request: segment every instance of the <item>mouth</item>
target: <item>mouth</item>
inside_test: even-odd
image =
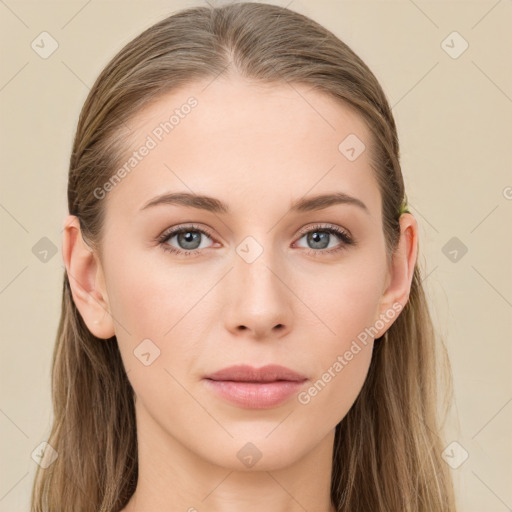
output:
[[[226,368],[204,377],[205,382],[209,389],[222,399],[226,400],[239,407],[251,409],[262,409],[274,407],[286,401],[302,387],[308,378],[288,368],[278,365],[268,365],[260,368],[256,368],[246,365],[238,365]]]

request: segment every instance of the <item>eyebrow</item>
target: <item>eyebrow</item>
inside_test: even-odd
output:
[[[154,206],[163,204],[174,205],[178,205],[200,209],[220,214],[227,214],[231,213],[229,206],[225,203],[213,197],[184,192],[178,193],[166,193],[156,197],[145,204],[141,209],[142,211]],[[302,198],[294,202],[291,206],[290,211],[298,213],[321,210],[336,204],[344,204],[356,206],[368,214],[370,213],[367,207],[361,200],[341,192],[317,195],[315,196]]]

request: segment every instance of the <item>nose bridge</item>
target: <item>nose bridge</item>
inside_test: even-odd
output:
[[[290,293],[285,284],[284,266],[280,264],[277,247],[272,247],[272,236],[261,235],[257,241],[256,237],[248,236],[239,243],[235,250],[233,270],[230,274],[230,288],[232,292],[229,298],[229,311],[226,319],[231,329],[237,329],[243,326],[251,330],[256,334],[269,334],[275,326],[289,327],[291,322],[291,314]]]
[[[237,255],[235,259],[235,269],[234,276],[242,285],[242,297],[251,297],[255,300],[263,299],[267,302],[277,300],[281,294],[283,285],[274,273],[279,265],[275,247],[271,247],[271,237],[266,237],[265,242],[258,242],[254,237],[248,237],[236,247]]]
[[[244,286],[250,294],[256,296],[261,295],[265,296],[266,300],[271,300],[271,298],[280,292],[275,289],[281,286],[271,269],[275,269],[275,256],[272,249],[266,248],[261,254],[257,256],[255,260],[247,261],[243,256],[237,255],[235,266],[235,273],[236,277]]]

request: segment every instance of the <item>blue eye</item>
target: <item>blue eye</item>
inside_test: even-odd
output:
[[[205,247],[202,242],[205,237],[213,241],[213,238],[208,231],[195,225],[191,225],[172,229],[165,232],[158,238],[158,242],[163,249],[168,252],[180,255],[189,256],[196,256],[200,254],[201,250],[210,246]],[[333,225],[326,226],[316,226],[302,233],[299,240],[306,237],[307,243],[314,246],[303,248],[310,255],[317,256],[336,253],[356,244],[352,237],[345,231]],[[334,247],[329,247],[333,235],[342,242]],[[174,246],[169,243],[174,237],[179,247]]]
[[[323,226],[320,225],[308,230],[304,232],[299,240],[306,237],[307,243],[312,244],[313,248],[308,247],[304,248],[307,254],[314,256],[331,255],[343,250],[350,246],[354,246],[357,244],[352,237],[345,231],[333,225]],[[338,238],[342,243],[333,247],[328,247],[332,239],[332,235]]]
[[[201,246],[201,239],[205,236],[211,239],[211,235],[203,229],[193,225],[174,229],[163,234],[159,241],[163,249],[172,253],[181,254],[188,256],[197,255],[199,250],[205,248]],[[168,244],[175,237],[178,244],[182,245],[181,249]]]

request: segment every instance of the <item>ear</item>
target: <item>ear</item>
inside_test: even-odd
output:
[[[390,318],[389,311],[392,310],[399,313],[405,306],[409,298],[410,290],[417,258],[418,248],[418,226],[415,217],[409,213],[403,213],[399,218],[401,233],[399,243],[393,256],[388,273],[384,292],[381,298],[379,310],[380,315]],[[393,322],[387,322],[386,325],[376,337],[381,337],[387,331]],[[394,319],[398,316],[394,314]]]
[[[62,253],[71,289],[74,302],[88,328],[92,334],[98,338],[107,339],[115,335],[114,325],[110,314],[110,310],[103,272],[98,256],[83,240],[79,220],[75,215],[68,215],[64,222]]]

